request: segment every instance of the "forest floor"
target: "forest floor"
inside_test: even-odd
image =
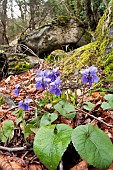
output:
[[[46,170],[45,166],[43,164],[36,156],[33,151],[32,147],[35,134],[31,133],[25,140],[24,135],[23,123],[21,121],[17,126],[16,121],[17,123],[17,117],[14,113],[17,109],[18,102],[25,99],[25,97],[30,95],[34,100],[40,100],[44,98],[44,96],[43,91],[40,91],[36,90],[35,85],[35,78],[37,69],[32,69],[28,71],[19,75],[11,75],[8,77],[3,79],[0,83],[0,93],[2,93],[6,98],[5,97],[5,102],[2,101],[2,97],[0,95],[0,104],[1,102],[0,109],[0,128],[7,120],[11,120],[14,122],[15,126],[13,137],[10,142],[7,138],[6,143],[0,142],[0,170]],[[83,101],[93,102],[95,105],[95,109],[90,112],[90,114],[91,114],[98,118],[97,120],[84,113],[79,111],[79,113],[75,118],[70,120],[71,119],[64,118],[63,116],[59,116],[57,123],[63,123],[68,125],[74,128],[79,125],[83,124],[87,124],[89,123],[99,128],[105,132],[109,136],[113,143],[113,126],[109,128],[109,125],[113,125],[113,111],[111,110],[105,110],[103,111],[100,107],[101,104],[103,100],[104,100],[99,91],[93,92],[91,94],[87,93],[90,91],[87,91],[84,96]],[[71,144],[63,156],[62,160],[63,162],[63,168],[58,168],[61,170],[97,170],[97,168],[92,167],[79,157],[77,153],[74,149],[72,145]],[[30,110],[26,112],[24,119],[27,122],[32,119],[33,116],[36,108],[35,108],[34,104],[32,104]],[[24,84],[25,88],[25,89],[21,90],[19,96],[17,96],[12,92],[15,88],[16,84]],[[78,97],[82,96],[81,95],[81,88],[80,90],[78,86],[77,93]],[[51,107],[47,106],[49,107],[43,107],[42,110],[51,110]],[[11,107],[12,102],[8,102],[7,98],[14,102],[15,106]],[[109,169],[107,170],[113,170],[113,163],[112,163]],[[107,123],[105,124],[98,120],[99,119],[103,121]],[[43,64],[42,69],[46,68]],[[98,112],[96,111],[98,108]]]

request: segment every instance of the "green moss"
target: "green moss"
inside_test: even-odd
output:
[[[86,31],[84,35],[86,42],[91,42],[92,35],[90,35],[92,34]]]
[[[62,50],[56,50],[50,53],[50,54],[46,59],[46,61],[52,63],[56,61],[58,61],[65,57],[66,55],[66,53]]]
[[[100,61],[100,66],[103,66],[104,70],[104,72],[107,76],[111,76],[113,72],[113,51],[112,51],[107,55],[102,57]]]
[[[103,68],[106,75],[109,76],[113,74],[113,52],[112,48],[113,44],[113,37],[112,33],[113,27],[113,0],[112,0],[110,6],[111,7],[106,10],[105,10],[104,14],[101,18],[98,24],[97,28],[95,32],[94,39],[95,37],[95,42],[92,42],[75,50],[75,51],[71,56],[67,56],[66,58],[61,60],[60,63],[61,67],[63,67],[64,74],[68,75],[69,74],[74,73],[76,69],[80,70],[81,68],[85,68],[86,66],[95,65],[99,66]]]
[[[47,25],[51,23],[51,25],[64,26],[68,25],[71,19],[72,19],[81,25],[83,25],[83,22],[81,20],[74,16],[58,16],[54,18],[54,19],[46,21],[39,29],[39,30],[46,26]]]
[[[63,26],[68,24],[70,19],[68,16],[57,16],[59,17],[55,18],[55,20],[59,26],[62,26],[63,24]]]
[[[15,71],[25,71],[32,68],[32,67],[29,63],[23,62],[21,62],[17,64],[14,68]]]
[[[69,74],[74,73],[76,70],[77,69],[79,70],[84,67],[89,66],[94,64],[95,66],[97,63],[97,58],[99,55],[98,46],[97,42],[92,42],[94,43],[90,43],[75,50],[74,54],[69,56],[69,55],[60,61],[59,65],[60,63],[60,65],[63,69],[64,74],[68,75]]]
[[[104,55],[105,52],[107,47],[110,43],[112,40],[110,37],[105,37],[101,43],[100,46],[99,50],[100,48],[100,54],[103,55]]]
[[[98,23],[98,25],[96,29],[96,33],[95,31],[96,35],[95,35],[98,39],[98,41],[101,41],[105,35],[105,34],[107,30],[106,31],[107,27],[106,29],[104,25],[103,25],[108,16],[108,11],[107,9],[104,13],[104,14],[101,18]]]

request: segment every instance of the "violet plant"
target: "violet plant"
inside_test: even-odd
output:
[[[80,72],[82,75],[82,79],[81,79],[83,84],[89,84],[87,85],[92,86],[92,83],[97,83],[99,79],[99,77],[97,75],[97,71],[98,71],[96,67],[94,66],[92,66],[86,69],[81,70]]]
[[[17,84],[15,87],[16,88],[12,91],[18,96],[19,95],[21,87],[20,84]]]
[[[18,108],[23,108],[24,110],[25,111],[26,111],[30,109],[29,103],[33,101],[32,99],[26,98],[25,101],[20,101],[18,105]]]
[[[77,109],[81,111],[86,114],[88,114],[88,113],[79,109],[78,108],[67,101],[63,100],[60,101],[60,102],[54,105],[54,109],[59,113],[57,114],[56,112],[50,113],[45,113],[42,117],[40,121],[41,125],[36,133],[33,145],[33,149],[36,155],[49,170],[56,170],[61,160],[64,153],[68,147],[71,141],[76,150],[79,154],[81,158],[82,158],[88,163],[91,165],[100,169],[104,169],[109,167],[113,159],[113,146],[111,141],[107,135],[103,131],[96,127],[90,124],[86,125],[81,125],[73,129],[69,126],[65,124],[54,124],[54,121],[58,118],[58,114],[59,114],[67,118],[72,119],[76,116],[76,113]],[[36,77],[36,89],[39,90],[47,91],[52,95],[61,96],[62,94],[61,90],[60,89],[60,73],[57,67],[56,69],[50,70],[37,70]],[[97,83],[99,81],[99,77],[97,75],[98,70],[95,66],[91,66],[86,69],[83,69],[79,72],[83,75],[81,79],[82,83],[91,87],[93,83]],[[25,101],[20,101],[18,106],[19,108],[23,108],[24,110],[25,111],[30,109],[29,104],[30,101],[31,103],[31,99],[25,99]],[[18,84],[15,89],[14,92],[17,96],[18,95],[20,90],[20,88]],[[31,125],[32,129],[33,125]],[[29,126],[30,128],[30,123]]]

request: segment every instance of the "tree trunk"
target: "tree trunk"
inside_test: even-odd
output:
[[[36,0],[29,0],[30,12],[30,16],[31,16],[29,24],[32,30],[35,29],[35,8]]]
[[[99,6],[100,6],[101,0],[91,0],[92,6],[92,10],[95,22],[96,22],[96,26],[97,25],[99,20],[101,16],[98,10]]]
[[[80,13],[82,9],[81,0],[76,0],[76,15],[79,19],[80,17]]]
[[[9,44],[7,36],[7,30],[6,32],[7,22],[7,0],[3,0],[2,5],[1,19],[1,23],[2,23],[3,30],[2,34],[3,44]]]
[[[84,0],[84,2],[83,0],[84,8],[87,20],[88,26],[89,26],[91,30],[95,30],[96,26],[96,24],[93,13],[91,7],[91,0]]]

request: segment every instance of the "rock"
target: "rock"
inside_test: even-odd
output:
[[[75,48],[79,46],[85,45],[91,41],[91,36],[88,32],[87,35],[83,24],[83,23],[76,18],[75,17],[71,18],[65,17],[60,17],[58,18],[50,23],[49,23],[45,25],[40,28],[34,30],[30,32],[26,35],[22,36],[18,42],[20,45],[21,46],[23,44],[27,46],[39,55],[39,56],[44,57],[44,54],[47,54],[57,49],[65,49],[66,51],[66,47],[69,46],[68,48],[74,47]]]
[[[8,68],[8,64],[6,55],[4,53],[0,52],[0,80],[2,80],[7,74]]]
[[[51,63],[57,61],[58,61],[65,57],[66,55],[67,57],[67,53],[65,51],[61,50],[57,49],[59,50],[55,50],[52,52],[50,54],[46,59],[46,61],[51,62]]]
[[[7,54],[8,58],[8,66],[9,64],[8,71],[8,75],[15,74],[19,74],[28,70],[32,68],[33,67],[39,67],[40,61],[40,59],[38,57],[34,56],[29,56],[25,54],[21,53],[13,53],[11,54]]]
[[[15,107],[16,106],[12,99],[11,99],[7,96],[0,92],[0,97],[2,100],[2,104],[6,103],[10,106],[14,106]],[[0,102],[0,104],[1,104],[1,103]]]
[[[64,75],[75,75],[76,69],[78,69],[78,71],[83,68],[86,68],[86,66],[90,66],[93,65],[98,66],[103,69],[105,76],[106,74],[107,80],[108,81],[113,81],[113,21],[113,0],[111,0],[108,7],[109,8],[104,11],[104,14],[100,19],[97,26],[92,42],[79,48],[78,48],[72,52],[72,55],[69,55],[62,58],[59,63],[58,63],[63,70]]]

